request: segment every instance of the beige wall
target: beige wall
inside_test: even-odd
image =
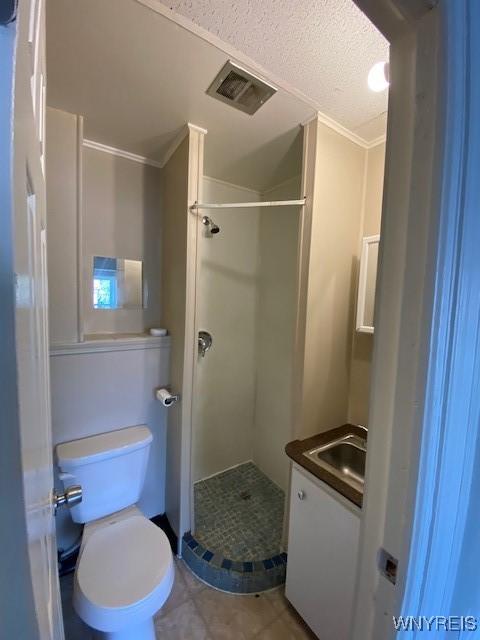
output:
[[[157,168],[89,148],[83,148],[84,179],[83,183],[84,199],[83,313],[85,334],[110,333],[140,333],[152,326],[158,326],[160,320],[161,220],[161,170]],[[143,261],[145,289],[148,293],[145,308],[109,310],[92,309],[92,282],[93,256],[117,257]]]
[[[187,300],[186,295],[187,264],[188,178],[189,141],[187,137],[177,149],[165,167],[163,173],[164,213],[162,235],[162,289],[164,297],[164,303],[162,307],[162,325],[167,328],[172,338],[172,344],[170,370],[170,387],[177,393],[182,393],[183,389]],[[182,414],[184,406],[184,397],[182,402],[170,408],[168,413],[166,483],[166,509],[170,522],[176,533],[180,535],[180,506],[182,455]]]
[[[166,472],[166,513],[172,527],[180,540],[185,532],[191,529],[192,424],[193,385],[196,339],[195,335],[196,263],[198,220],[189,207],[200,198],[200,178],[203,174],[204,133],[189,124],[186,137],[173,154],[163,170],[164,208],[164,226],[162,236],[162,290],[164,295],[163,314],[163,323],[168,329],[172,337],[171,360],[171,388],[181,396],[180,402],[168,409],[167,459]]]
[[[55,109],[47,108],[46,115],[46,181],[47,203],[47,226],[49,293],[49,327],[51,343],[72,343],[78,341],[78,263],[77,230],[78,208],[78,147],[80,122],[78,116]]]
[[[253,452],[253,459],[262,471],[283,489],[287,489],[288,482],[289,462],[284,450],[286,444],[293,439],[292,414],[292,403],[293,347],[295,319],[296,277],[299,207],[262,208],[260,215],[259,232],[259,252],[258,295],[256,329],[256,383]],[[300,192],[300,175],[263,194],[263,200],[278,200],[299,198]]]
[[[199,256],[198,293],[197,300],[198,328],[209,331],[213,337],[213,347],[204,357],[197,360],[193,428],[193,481],[204,478],[232,466],[252,459],[255,398],[256,330],[256,312],[258,285],[259,209],[245,209],[204,211],[222,228],[219,234],[207,236],[202,225],[198,246]],[[208,202],[260,201],[260,193],[206,178],[203,182],[203,200]]]
[[[302,227],[300,261],[301,266],[300,311],[297,321],[295,382],[297,391],[294,400],[294,415],[296,436],[302,438],[347,422],[348,408],[352,331],[354,323],[354,295],[356,288],[356,260],[361,221],[365,150],[316,120],[306,125],[304,188],[309,200],[305,215],[308,219]]]
[[[73,114],[48,108],[46,137],[48,277],[49,285],[49,317],[51,345],[79,342],[79,330],[78,295],[78,227],[79,223],[80,159],[82,155],[85,169],[83,223],[87,250],[103,255],[118,255],[145,258],[147,273],[155,272],[157,280],[152,281],[156,291],[155,304],[148,309],[155,317],[156,324],[161,319],[158,307],[160,295],[159,277],[160,265],[159,192],[160,170],[81,147],[81,119]],[[147,424],[153,435],[146,478],[139,506],[148,517],[165,512],[166,412],[154,398],[154,388],[169,384],[169,346],[159,348],[106,351],[95,353],[53,353],[50,358],[51,370],[52,424],[54,444],[141,423]],[[57,540],[60,547],[67,548],[78,538],[79,529],[65,512],[57,517]],[[132,329],[143,331],[143,322]],[[89,267],[84,277],[92,278]]]
[[[81,146],[80,117],[55,109],[47,108],[46,144],[49,306],[50,320],[50,340],[52,344],[73,343],[81,339],[81,334],[110,333],[140,333],[152,326],[158,326],[160,320],[161,216],[161,169]],[[144,276],[148,293],[146,307],[138,310],[94,310],[92,300],[92,260],[94,255],[144,260]],[[83,291],[82,308],[79,314],[79,285]]]
[[[350,382],[350,389],[348,403],[348,420],[353,423],[368,426],[368,421],[370,386],[370,378],[374,335],[356,332],[353,328],[353,337]],[[367,151],[367,160],[365,178],[364,209],[361,237],[380,234],[385,156],[385,142]],[[360,256],[360,242],[358,248],[358,260]]]

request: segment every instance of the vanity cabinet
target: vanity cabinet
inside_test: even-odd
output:
[[[352,620],[360,520],[360,509],[348,501],[318,480],[295,464],[292,473],[290,508],[288,556],[286,587],[287,598],[321,640],[348,640]]]

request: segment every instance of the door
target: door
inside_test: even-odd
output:
[[[2,201],[2,251],[1,278],[5,293],[2,300],[4,313],[11,313],[12,325],[6,325],[1,340],[6,355],[2,365],[2,379],[8,382],[11,392],[2,407],[9,415],[8,427],[11,437],[1,445],[9,459],[18,461],[7,478],[11,489],[9,511],[17,515],[6,521],[15,542],[19,565],[24,568],[12,583],[12,593],[7,595],[7,607],[17,609],[17,621],[2,620],[2,632],[18,638],[61,640],[64,636],[60,602],[52,495],[53,481],[49,378],[46,255],[46,216],[44,158],[45,53],[45,0],[20,0],[7,25],[1,25],[0,33],[2,52],[0,134],[2,144],[2,168],[10,179],[2,183],[1,197]],[[22,609],[20,614],[17,598],[21,598]]]

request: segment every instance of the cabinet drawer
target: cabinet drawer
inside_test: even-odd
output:
[[[356,571],[360,517],[333,497],[306,475],[294,468],[292,474],[286,596],[316,634],[323,640],[348,640],[352,611]]]

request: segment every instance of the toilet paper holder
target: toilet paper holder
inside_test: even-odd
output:
[[[172,406],[172,405],[177,403],[180,399],[180,394],[175,394],[171,392],[168,388],[160,388],[156,390],[156,398],[160,401],[163,406],[168,407]]]

